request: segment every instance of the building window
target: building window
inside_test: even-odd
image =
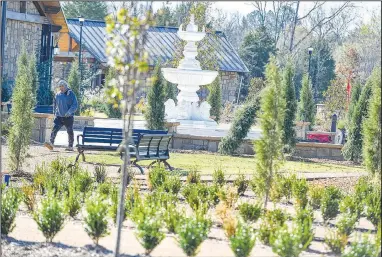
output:
[[[26,13],[26,1],[21,1],[20,4],[20,13]]]

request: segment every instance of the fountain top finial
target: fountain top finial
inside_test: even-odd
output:
[[[194,14],[191,14],[190,18],[190,22],[187,26],[186,31],[191,32],[198,32],[198,28],[196,24],[195,25]]]

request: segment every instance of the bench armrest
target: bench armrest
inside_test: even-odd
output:
[[[83,138],[84,138],[82,134],[78,135],[77,136],[77,143],[80,144],[80,141],[79,139],[81,136],[82,140],[82,144],[80,145],[83,145]]]

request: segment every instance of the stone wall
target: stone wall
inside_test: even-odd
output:
[[[40,48],[41,42],[41,38],[42,24],[33,23],[7,19],[6,28],[5,50],[4,57],[4,75],[12,82],[15,78],[17,70],[17,59],[24,43],[28,54],[36,53]],[[20,11],[20,2],[14,2],[8,1],[7,9],[13,11]],[[34,14],[38,14],[37,10],[32,2],[27,2],[27,13]]]
[[[67,80],[68,78],[71,66],[71,62],[62,62],[54,61],[53,64],[52,78],[54,84],[54,82],[62,79]]]
[[[296,144],[296,147],[293,155],[296,156],[307,158],[315,158],[326,159],[343,161],[344,159],[342,153],[342,149],[343,145],[334,144],[328,143],[315,143],[305,142],[301,142]]]
[[[235,100],[237,96],[239,84],[240,83],[239,78],[239,74],[236,72],[221,72],[221,77],[222,95],[223,103],[228,101],[231,102],[235,101]]]

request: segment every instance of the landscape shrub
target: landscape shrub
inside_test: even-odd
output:
[[[343,213],[340,217],[336,224],[337,230],[338,228],[338,233],[345,235],[346,235],[348,238],[353,231],[354,231],[355,225],[357,221],[357,216],[353,214],[351,214]]]
[[[119,188],[115,185],[113,185],[110,192],[110,201],[109,214],[112,219],[114,224],[118,223],[117,222],[118,207],[119,197]],[[125,215],[123,220],[127,219],[126,218],[126,215]]]
[[[304,209],[306,206],[308,202],[308,195],[307,197],[308,189],[308,185],[306,179],[302,178],[295,180],[292,187],[292,193],[298,207]]]
[[[36,165],[35,167],[35,171],[33,175],[33,187],[39,190],[40,194],[42,195],[45,193],[46,189],[46,184],[49,177],[49,168],[44,162],[40,165]]]
[[[215,169],[212,175],[213,181],[213,183],[219,185],[219,186],[223,186],[225,183],[225,176],[224,172],[220,166],[219,168]]]
[[[187,217],[183,218],[183,222],[176,228],[176,232],[178,236],[178,243],[180,247],[187,256],[194,256],[198,253],[199,247],[201,244],[207,237],[211,227],[212,223],[210,220],[196,215],[197,216]]]
[[[186,182],[189,183],[200,183],[201,178],[200,171],[199,172],[197,166],[193,166],[192,168],[191,166],[189,173],[188,173]]]
[[[178,208],[175,204],[171,204],[166,207],[168,208],[164,208],[163,219],[165,223],[167,229],[169,233],[175,233],[175,230],[177,226],[181,223],[182,223],[182,219],[184,216],[184,210],[179,210],[179,206]]]
[[[167,208],[169,205],[174,204],[178,202],[178,200],[177,196],[166,192],[161,189],[159,190],[153,191],[146,195],[146,200],[150,205],[155,206],[160,209],[161,208]]]
[[[135,206],[137,206],[140,204],[141,200],[139,193],[139,186],[137,182],[135,182],[133,186],[128,188],[126,193],[125,206],[125,217],[128,217],[132,212]]]
[[[329,233],[326,233],[325,240],[325,242],[331,251],[335,254],[342,254],[347,244],[348,238],[346,235],[340,233],[336,230],[329,231]]]
[[[365,215],[368,220],[377,228],[378,223],[381,221],[381,189],[380,185],[375,185],[373,188],[372,192],[368,194],[364,200],[365,210]]]
[[[196,184],[188,184],[183,188],[183,192],[182,193],[186,200],[186,201],[194,211],[199,209],[209,207],[207,206],[211,204],[210,198],[210,194],[208,186],[204,184],[200,183]]]
[[[292,173],[284,176],[282,176],[282,177],[280,185],[282,193],[283,196],[285,197],[287,202],[289,202],[292,196],[292,189],[293,185],[297,179],[297,178],[296,174]]]
[[[380,257],[381,255],[381,247],[382,235],[381,226],[381,222],[379,222],[377,230],[377,234],[375,240],[376,249],[378,249],[378,256]]]
[[[69,185],[69,191],[64,200],[64,207],[65,211],[70,217],[75,218],[77,214],[78,214],[80,210],[82,205],[81,200],[81,193],[76,189],[76,185],[74,180],[72,180]]]
[[[309,202],[313,209],[316,210],[320,209],[322,196],[324,192],[324,187],[317,185],[313,185],[309,187],[308,194],[310,199]]]
[[[96,165],[94,171],[95,183],[96,181],[99,185],[100,184],[104,183],[107,177],[107,172],[104,164],[100,164],[102,165]]]
[[[107,198],[108,198],[112,189],[112,183],[110,181],[106,180],[103,183],[99,184],[97,188],[97,192],[98,192],[100,196]]]
[[[50,168],[54,171],[60,174],[63,174],[67,172],[68,170],[68,164],[66,160],[62,158],[59,157],[55,159],[50,163]]]
[[[98,245],[99,239],[109,234],[108,227],[108,223],[107,218],[108,208],[107,204],[103,198],[98,195],[94,195],[86,201],[85,210],[86,208],[86,213],[84,218],[85,228],[86,232],[96,245]]]
[[[301,235],[299,230],[294,228],[290,229],[285,225],[283,225],[275,232],[277,233],[272,233],[271,240],[272,251],[281,257],[298,257],[302,251],[306,249],[307,245],[302,244],[301,239]]]
[[[255,222],[260,218],[262,210],[261,204],[259,203],[256,204],[242,203],[243,204],[239,205],[239,212],[241,216],[244,220],[246,222]]]
[[[148,175],[148,185],[150,190],[154,190],[162,186],[164,183],[169,174],[168,170],[167,172],[163,167],[156,166],[151,169]]]
[[[235,180],[234,180],[233,184],[237,189],[238,194],[239,196],[243,196],[245,192],[246,191],[249,184],[249,181],[246,179],[244,174],[239,174]]]
[[[29,212],[33,212],[36,204],[36,197],[35,192],[36,194],[36,189],[32,186],[34,185],[29,185],[24,182],[21,188],[22,195],[22,199],[25,205],[26,205]]]
[[[177,195],[180,191],[182,184],[179,176],[177,175],[171,175],[167,176],[163,184],[163,188],[165,192],[171,193],[175,195]]]
[[[324,191],[321,201],[321,211],[324,222],[326,222],[331,219],[335,218],[339,212],[339,204],[341,200],[342,196],[341,191],[337,188],[333,186],[328,186]]]
[[[75,182],[76,184],[76,188],[77,188],[79,192],[83,193],[84,197],[92,188],[93,184],[93,179],[88,171],[84,170],[85,171],[80,171],[74,175]]]
[[[34,214],[33,218],[37,224],[39,229],[43,234],[47,242],[51,242],[55,236],[63,227],[65,219],[65,214],[64,209],[58,198],[51,193],[46,197],[41,201],[41,205]]]
[[[238,199],[237,189],[236,188],[232,186],[226,185],[226,187],[225,185],[221,191],[220,189],[219,196],[220,200],[226,203],[228,208],[233,208],[235,205]]]
[[[151,205],[149,201],[146,200],[139,204],[138,208],[133,209],[131,217],[132,221],[136,224],[137,230],[135,234],[137,238],[140,243],[145,249],[146,255],[150,254],[153,249],[164,239],[165,235],[161,230],[162,224],[162,220],[160,217],[160,213],[155,207]]]
[[[3,190],[2,197],[1,218],[1,234],[4,235],[8,235],[13,230],[15,226],[14,222],[16,217],[17,210],[18,210],[21,199],[21,196],[17,189],[11,187],[6,190],[2,189]]]
[[[295,221],[296,227],[296,228],[300,234],[300,240],[302,245],[306,248],[310,245],[314,237],[313,226],[314,215],[313,214],[313,210],[309,208],[305,208],[307,209],[298,209]]]
[[[381,255],[378,255],[378,250],[380,254],[380,248],[379,248],[374,244],[370,242],[369,238],[366,236],[361,240],[356,240],[358,241],[352,243],[348,249],[342,256],[343,257],[367,257],[365,256],[376,257]]]
[[[343,213],[356,216],[356,217],[358,221],[361,216],[362,212],[362,203],[357,203],[356,201],[356,197],[353,195],[348,195],[344,197],[340,203],[339,209],[341,213]]]
[[[272,202],[275,205],[280,202],[283,196],[282,187],[282,179],[280,175],[279,174],[275,174],[273,181],[270,188],[269,194],[269,198]]]
[[[276,209],[272,210],[268,210],[262,218],[262,221],[260,225],[259,232],[259,237],[263,244],[268,245],[269,245],[271,237],[279,228],[283,226],[287,218],[283,211],[279,209]]]
[[[232,213],[233,212],[229,211],[228,212],[222,222],[223,222],[223,229],[228,239],[235,235],[238,223],[238,221]]]
[[[254,246],[256,239],[254,232],[252,227],[244,223],[239,221],[236,228],[235,232],[230,238],[229,236],[230,246],[233,252],[236,257],[248,257],[250,254]]]

